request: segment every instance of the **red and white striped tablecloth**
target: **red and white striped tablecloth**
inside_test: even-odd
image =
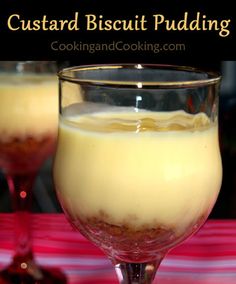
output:
[[[216,284],[220,283],[225,284],[236,284],[236,220],[208,220],[198,233],[170,252],[163,261],[156,276],[154,283],[163,284]],[[39,264],[47,266],[55,266],[64,271],[68,278],[70,284],[117,284],[118,282],[113,268],[110,262],[99,249],[93,245],[77,232],[73,230],[66,220],[63,214],[32,214],[33,225],[34,249],[36,259]],[[14,247],[13,236],[14,221],[13,214],[0,214],[0,269],[9,263],[12,256]]]

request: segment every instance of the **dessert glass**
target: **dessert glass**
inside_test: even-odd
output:
[[[157,269],[167,252],[197,231],[207,218],[217,198],[221,186],[222,170],[218,139],[218,94],[220,78],[217,74],[197,70],[192,68],[163,65],[128,65],[105,65],[72,67],[59,72],[60,86],[60,112],[58,144],[54,164],[54,180],[57,194],[65,213],[72,225],[76,228],[87,238],[103,250],[115,266],[120,283],[152,283]]]
[[[38,61],[28,61],[22,62],[8,61],[0,62],[0,167],[5,175],[12,198],[12,202],[16,220],[15,225],[15,234],[16,242],[15,253],[11,264],[0,272],[0,283],[66,283],[66,278],[59,270],[39,267],[35,262],[32,250],[31,233],[31,229],[30,225],[32,217],[30,213],[31,208],[32,188],[36,175],[42,164],[54,151],[57,136],[58,120],[58,87],[56,74],[58,65],[54,62]]]

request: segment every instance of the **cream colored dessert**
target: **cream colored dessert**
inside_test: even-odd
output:
[[[55,75],[40,75],[28,74],[20,75],[6,74],[0,73],[0,142],[9,142],[15,138],[24,140],[26,138],[30,136],[40,140],[44,136],[50,136],[56,134],[58,123],[58,92],[57,79]]]
[[[181,111],[177,112],[162,113],[145,111],[135,112],[125,107],[122,111],[107,111],[75,116],[61,117],[59,125],[59,140],[54,169],[55,185],[64,208],[69,214],[73,220],[81,220],[86,222],[86,219],[95,218],[111,225],[130,227],[136,230],[140,228],[162,226],[169,228],[174,228],[177,234],[185,232],[186,228],[208,214],[216,199],[221,185],[222,172],[220,155],[218,143],[218,131],[216,123],[211,123],[205,114],[191,115]]]

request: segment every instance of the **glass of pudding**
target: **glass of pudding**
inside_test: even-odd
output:
[[[58,86],[56,74],[57,70],[57,63],[41,61],[36,62],[28,61],[24,62],[6,61],[0,63],[0,167],[6,177],[11,195],[16,219],[15,228],[16,245],[14,257],[11,264],[2,271],[0,271],[0,284],[11,283],[66,283],[66,277],[58,270],[41,268],[35,263],[32,250],[30,221],[31,199],[32,195],[31,190],[38,171],[44,161],[52,154],[55,149],[58,125]]]
[[[60,111],[58,144],[54,164],[54,178],[57,194],[65,213],[72,225],[86,237],[103,250],[115,266],[120,283],[152,283],[157,269],[167,252],[197,231],[207,218],[217,198],[220,189],[222,177],[222,168],[218,140],[218,96],[220,77],[216,74],[185,67],[162,65],[105,65],[72,67],[59,72],[60,86]]]

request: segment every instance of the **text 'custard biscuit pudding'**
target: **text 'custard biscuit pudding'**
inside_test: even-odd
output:
[[[150,259],[152,253],[160,249],[166,249],[197,230],[202,221],[206,219],[216,200],[220,187],[222,174],[220,154],[218,144],[218,132],[217,123],[213,122],[203,113],[192,115],[183,111],[163,112],[153,112],[126,107],[122,108],[111,107],[106,110],[78,115],[70,115],[70,109],[65,109],[64,114],[59,123],[59,141],[54,169],[54,173],[58,195],[63,206],[73,223],[83,233],[104,249],[106,253],[115,255],[119,250],[119,258],[125,261],[141,262]]]
[[[58,92],[57,79],[55,75],[47,74],[9,74],[5,73],[0,75],[0,163],[0,167],[9,172],[15,172],[19,173],[21,169],[28,170],[38,168],[39,164],[53,151],[57,134],[58,118]]]

